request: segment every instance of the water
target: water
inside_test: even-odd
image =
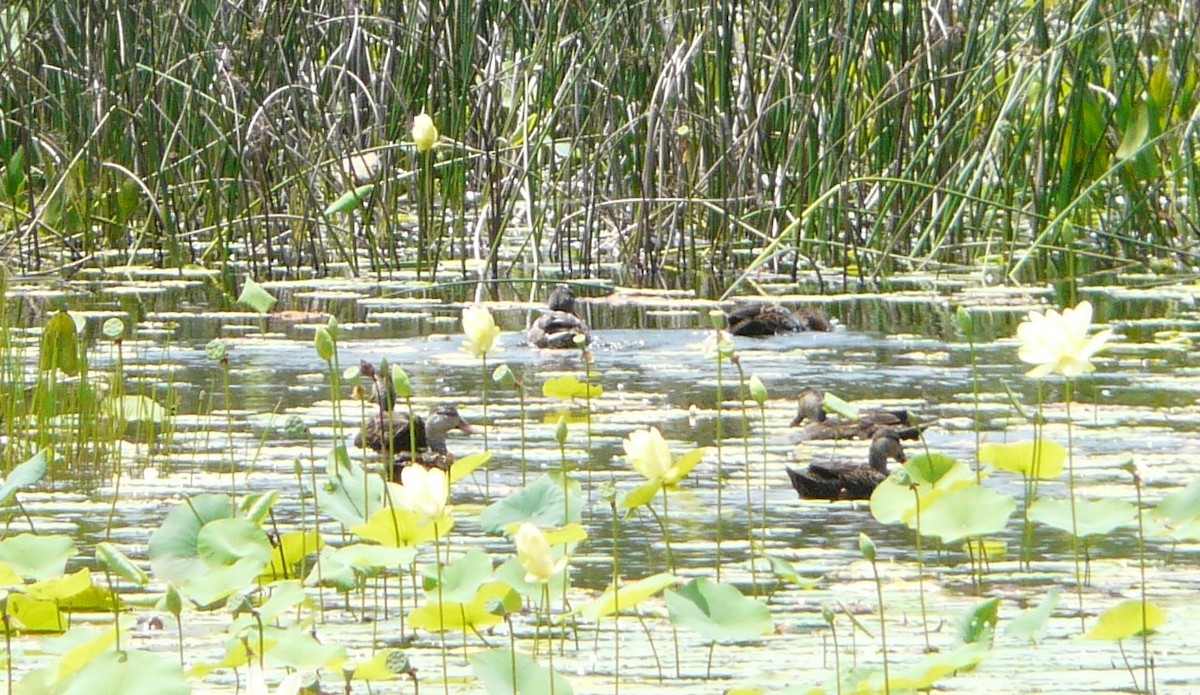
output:
[[[670,496],[672,543],[681,576],[714,578],[719,531],[722,580],[751,591],[749,534],[766,553],[787,560],[805,577],[825,577],[813,591],[776,583],[761,561],[757,577],[770,597],[777,634],[752,643],[717,647],[711,681],[705,679],[708,646],[684,630],[683,679],[657,684],[657,668],[635,620],[622,620],[622,691],[719,692],[738,683],[820,685],[833,670],[831,635],[820,614],[826,605],[855,614],[873,638],[839,619],[842,659],[879,664],[875,585],[857,547],[860,532],[879,544],[893,664],[913,663],[923,650],[913,532],[875,522],[865,504],[798,501],[783,470],[817,460],[866,461],[862,443],[806,443],[788,426],[800,388],[814,385],[864,406],[901,406],[941,417],[925,438],[929,449],[972,463],[975,449],[971,349],[955,335],[953,305],[975,298],[960,294],[838,298],[826,306],[843,324],[835,333],[734,340],[742,369],[762,379],[771,394],[762,420],[755,403],[739,404],[737,371],[724,365],[720,478],[715,450]],[[293,467],[321,470],[336,433],[326,368],[312,347],[312,336],[329,311],[340,321],[339,360],[342,367],[385,357],[411,374],[417,411],[451,401],[477,426],[485,425],[481,399],[482,364],[459,349],[458,306],[360,283],[282,290],[280,306],[298,312],[287,319],[199,309],[214,304],[210,285],[195,281],[145,295],[98,283],[70,302],[89,309],[89,335],[110,314],[136,318],[146,330],[123,347],[128,392],[140,391],[177,408],[173,432],[130,437],[119,464],[126,474],[115,509],[114,538],[132,557],[145,562],[145,540],[182,493],[229,492],[229,465],[238,466],[238,492],[277,490],[282,494],[273,521],[282,532],[299,524],[309,485],[296,479]],[[508,363],[527,390],[525,457],[531,479],[561,466],[553,430],[560,414],[571,418],[566,457],[578,480],[592,483],[584,519],[589,535],[570,565],[578,604],[603,589],[611,579],[611,514],[596,489],[611,480],[623,494],[641,482],[624,457],[621,440],[635,427],[659,426],[677,454],[696,446],[716,447],[716,364],[702,355],[710,304],[681,298],[618,296],[583,303],[597,334],[590,370],[605,394],[593,400],[590,437],[582,404],[543,398],[540,384],[550,376],[585,373],[578,352],[538,352],[522,345],[520,332],[535,309],[517,302],[496,305],[497,322],[507,329],[487,368]],[[1077,487],[1082,497],[1134,499],[1129,479],[1115,464],[1131,455],[1146,468],[1145,500],[1152,505],[1196,476],[1191,346],[1144,343],[1192,308],[1176,297],[1092,295],[1099,312],[1127,340],[1098,361],[1098,372],[1077,381],[1073,411]],[[960,544],[926,543],[926,590],[934,643],[945,652],[954,647],[953,625],[963,611],[985,596],[1002,596],[1001,625],[1056,584],[1064,593],[1043,645],[1033,648],[1003,637],[977,672],[938,683],[953,692],[1127,691],[1130,683],[1114,644],[1079,641],[1070,542],[1062,533],[1038,526],[1034,535],[1032,572],[1019,568],[1020,510],[996,538],[1008,544],[1007,557],[993,561],[978,595]],[[1028,439],[1033,432],[1012,401],[1031,414],[1037,411],[1037,389],[1016,359],[1015,328],[1035,298],[1010,292],[991,296],[978,312],[976,354],[980,394],[980,426],[984,440]],[[476,516],[484,505],[520,487],[520,412],[515,392],[490,384],[487,425],[493,458],[486,486],[481,472],[454,488],[454,550],[482,546],[500,561],[513,553],[510,541],[482,534]],[[1148,545],[1151,599],[1169,610],[1168,623],[1151,643],[1164,692],[1195,671],[1193,548],[1155,540]],[[22,496],[39,531],[60,530],[74,536],[85,554],[104,536],[113,487],[72,467],[57,474],[57,491]],[[1093,583],[1084,593],[1089,617],[1136,593],[1137,534],[1127,527],[1089,542]],[[612,622],[606,621],[555,662],[559,670],[575,675],[577,693],[612,689]],[[660,525],[640,510],[620,522],[622,574],[636,579],[665,569]],[[191,659],[215,659],[227,618],[199,613],[188,626],[204,647],[188,653]],[[1043,390],[1047,437],[1067,444],[1061,383],[1049,381]],[[333,601],[327,627],[362,652],[371,636],[355,629],[359,613],[339,611]],[[441,672],[434,640],[426,633],[410,653],[427,678]],[[205,343],[218,336],[228,343],[230,404],[224,401],[224,370],[204,354]],[[38,324],[41,300],[28,292],[12,302],[9,315],[21,323]],[[668,675],[674,672],[670,629],[652,619],[656,648]],[[89,352],[94,373],[110,369],[116,354],[103,341]],[[302,418],[315,440],[288,439],[281,427],[290,414]],[[460,456],[482,449],[482,437],[453,436],[449,448]],[[997,472],[987,487],[1021,497],[1021,481]],[[347,434],[369,409],[344,400]],[[171,652],[170,639],[146,635],[145,645]],[[211,675],[203,687],[225,692],[231,680]],[[1065,483],[1051,480],[1041,493],[1061,496]],[[462,677],[470,672],[459,656],[451,668]],[[795,668],[777,673],[779,653]]]

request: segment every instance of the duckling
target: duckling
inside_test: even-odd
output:
[[[879,428],[872,438],[867,464],[855,466],[833,466],[815,463],[809,465],[805,471],[801,472],[788,467],[787,472],[793,487],[801,498],[833,500],[860,500],[869,499],[873,491],[888,476],[888,459],[893,458],[902,463],[906,460],[902,445],[895,432],[888,428]]]
[[[559,284],[548,299],[548,310],[543,313],[528,330],[526,340],[529,344],[539,348],[556,349],[576,348],[575,337],[582,334],[586,345],[590,341],[590,329],[587,323],[575,313],[575,296],[569,285]]]
[[[448,469],[454,458],[446,449],[446,437],[451,430],[458,429],[470,435],[473,431],[469,423],[462,418],[455,405],[437,405],[426,419],[416,415],[410,420],[406,413],[393,412],[397,396],[393,382],[379,373],[371,363],[364,361],[360,365],[360,374],[372,379],[372,398],[379,407],[379,414],[367,420],[363,430],[356,435],[353,442],[356,447],[366,447],[378,452],[389,450],[394,454],[397,470],[414,461],[423,465]],[[416,456],[414,460],[414,442]]]
[[[779,333],[812,331],[829,332],[833,330],[833,325],[828,316],[822,309],[806,308],[790,312],[779,305],[761,302],[756,302],[733,310],[726,315],[728,329],[733,335],[755,337],[771,336]]]
[[[847,439],[869,439],[881,428],[891,428],[899,439],[912,440],[919,439],[924,430],[936,422],[936,418],[923,419],[915,423],[907,410],[894,410],[874,409],[861,412],[857,421],[848,422],[828,419],[824,409],[824,393],[818,389],[807,387],[801,391],[798,397],[798,412],[789,425],[796,428],[807,420],[811,421],[805,426],[804,438],[810,440]]]

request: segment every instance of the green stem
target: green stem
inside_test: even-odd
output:
[[[745,494],[746,500],[747,535],[752,583],[752,596],[757,598],[758,592],[757,564],[755,560],[754,547],[754,529],[753,500],[751,486],[750,464],[749,425],[748,410],[746,406],[746,377],[740,361],[734,361],[738,371],[739,381],[738,399],[741,406]]]
[[[440,554],[440,542],[438,524],[436,520],[433,522],[434,530],[435,562],[437,581],[438,607],[440,644],[441,649],[442,677],[445,695],[449,695],[448,659],[446,645],[444,613],[442,562]]]
[[[619,515],[617,509],[615,497],[610,499],[610,508],[612,515],[612,578],[614,609],[614,695],[619,694],[620,690],[620,634],[619,621],[620,611],[619,590],[620,586],[619,541]]]
[[[1069,377],[1064,383],[1064,396],[1066,408],[1066,412],[1068,443],[1067,451],[1068,471],[1068,480],[1072,526],[1072,549],[1074,564],[1077,601],[1081,631],[1085,630],[1082,590],[1082,578],[1079,548],[1079,543],[1075,489],[1075,476],[1073,462],[1073,432],[1071,410],[1071,403],[1073,396],[1073,382]]]
[[[926,645],[926,653],[930,653],[934,650],[930,644],[924,580],[924,568],[922,546],[921,503],[918,485],[914,483],[909,486],[914,495],[915,503],[916,535],[916,551],[918,570],[919,597],[922,619],[923,632]]]
[[[484,450],[489,452],[489,431],[488,408],[488,388],[489,372],[487,366],[487,357],[486,353],[482,355],[482,363],[483,373],[481,395],[482,401]],[[485,478],[485,500],[490,499],[490,467],[485,466],[484,470]]]
[[[1136,494],[1138,527],[1138,555],[1140,580],[1141,602],[1143,665],[1143,690],[1148,693],[1153,692],[1150,685],[1150,663],[1148,651],[1148,638],[1149,634],[1147,610],[1146,590],[1147,586],[1146,579],[1145,544],[1144,522],[1142,508],[1142,492],[1140,476],[1131,461],[1132,471]]]
[[[553,659],[554,651],[552,643],[547,650],[548,656],[548,661],[549,689],[550,695],[555,695],[554,663]],[[543,604],[546,614],[546,622],[549,627],[550,621],[550,595],[548,583],[543,583]]]
[[[879,614],[882,652],[883,656],[884,686],[885,695],[890,695],[890,677],[888,653],[886,634],[885,609],[884,605],[881,582],[876,561],[871,560],[877,594],[877,598],[879,605]]]
[[[717,474],[716,484],[717,496],[717,512],[715,525],[716,539],[715,564],[716,572],[716,581],[721,583],[722,545],[722,531],[721,524],[723,516],[723,459],[722,454],[723,424],[722,411],[724,398],[723,393],[723,358],[720,352],[720,334],[718,330],[717,369],[716,424],[716,440]]]

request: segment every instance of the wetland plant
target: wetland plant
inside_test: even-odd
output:
[[[493,371],[492,378],[494,382],[507,388],[512,388],[516,391],[518,398],[521,475],[521,486],[527,485],[526,424],[526,396],[523,382],[517,379],[510,367],[505,364],[501,364]]]
[[[1075,483],[1073,432],[1071,412],[1074,379],[1095,369],[1091,359],[1102,349],[1112,336],[1111,327],[1090,335],[1093,313],[1091,302],[1083,301],[1074,308],[1064,309],[1062,313],[1052,309],[1044,313],[1031,311],[1018,327],[1017,337],[1020,343],[1018,355],[1021,360],[1035,366],[1025,374],[1030,378],[1041,379],[1051,374],[1061,376],[1064,380],[1063,398],[1066,410],[1068,491],[1072,523],[1072,551],[1075,569],[1076,594],[1081,630],[1084,626],[1083,591],[1083,579],[1081,570]]]
[[[721,580],[722,556],[723,486],[724,481],[722,447],[724,435],[723,426],[724,391],[723,376],[723,365],[726,360],[732,361],[736,356],[731,335],[723,328],[726,320],[724,312],[714,309],[708,313],[714,330],[706,340],[702,348],[706,357],[716,360],[716,402],[715,407],[716,423],[715,446],[717,465],[716,481],[717,503],[717,513],[715,525],[716,541],[716,556],[714,561],[717,581]]]
[[[487,358],[502,330],[496,325],[490,310],[478,303],[462,310],[462,325],[466,339],[462,345],[468,353],[481,360],[482,375],[481,398],[483,413],[482,427],[485,451],[490,450],[489,439],[490,425],[488,415],[488,376]],[[485,495],[490,496],[490,476],[485,468]]]

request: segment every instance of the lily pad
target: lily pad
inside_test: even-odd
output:
[[[1075,506],[1075,531],[1080,538],[1092,535],[1104,535],[1121,526],[1133,523],[1136,519],[1137,508],[1131,503],[1114,499],[1100,499],[1098,500],[1077,500]],[[1069,500],[1042,498],[1029,507],[1029,516],[1032,520],[1068,533],[1073,533],[1071,505]]]
[[[1083,636],[1089,639],[1117,641],[1140,634],[1152,632],[1166,622],[1166,614],[1163,609],[1152,603],[1136,599],[1132,599],[1116,605],[1100,615],[1095,626]]]
[[[574,480],[568,481],[568,496],[565,504],[561,479],[546,473],[523,488],[490,505],[481,512],[480,522],[484,531],[493,534],[506,533],[510,525],[528,522],[543,528],[561,526],[568,523],[580,521],[583,502],[580,485]],[[563,519],[564,506],[569,514],[569,518]]]
[[[1023,611],[1009,622],[1004,632],[1005,636],[1036,643],[1044,633],[1049,620],[1060,599],[1060,591],[1056,588],[1051,588],[1047,594],[1037,606]]]
[[[672,625],[691,629],[712,642],[734,642],[752,640],[772,631],[775,627],[768,608],[765,604],[745,596],[734,586],[727,584],[719,584],[703,578],[697,578],[677,590],[667,590],[665,596]]]
[[[264,314],[270,311],[278,300],[258,283],[248,276],[236,302],[260,314]]]
[[[981,446],[979,452],[979,462],[993,465],[999,469],[1016,473],[1028,478],[1053,479],[1061,475],[1067,456],[1067,450],[1056,442],[1042,439],[1033,441],[1014,442],[1005,444],[989,443]]]
[[[948,491],[922,513],[922,534],[940,537],[946,543],[973,536],[979,536],[997,532],[1004,528],[1009,517],[1016,508],[1016,502],[1013,498],[976,485]]]
[[[76,546],[70,538],[60,535],[44,535],[20,534],[0,541],[0,561],[19,574],[29,579],[42,580],[62,576],[67,560],[78,554]]]
[[[0,488],[0,506],[6,505],[15,493],[19,490],[30,486],[39,481],[45,475],[48,465],[48,458],[46,450],[42,449],[29,459],[12,469]]]
[[[581,607],[578,612],[589,620],[595,621],[618,612],[618,605],[620,610],[632,610],[643,601],[680,582],[679,578],[669,573],[660,573],[625,585],[614,591],[611,584],[600,597]]]
[[[599,398],[603,393],[603,388],[598,384],[589,384],[581,381],[573,374],[547,379],[543,384],[542,392],[545,397],[563,400],[570,400],[578,398]]]
[[[538,664],[532,657],[525,653],[503,648],[474,653],[469,659],[475,675],[491,695],[572,695],[573,691],[569,681],[562,675]]]

